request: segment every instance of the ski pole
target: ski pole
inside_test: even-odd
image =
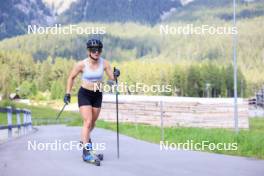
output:
[[[56,118],[57,121],[58,119],[59,118],[61,114],[64,110],[67,104],[66,102],[63,107],[59,113],[58,114]]]
[[[119,150],[119,118],[118,114],[119,116],[118,111],[118,81],[117,77],[115,78],[116,84],[116,122],[117,130],[116,128],[117,132],[117,157],[119,160],[120,155]]]

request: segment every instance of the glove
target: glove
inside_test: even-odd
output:
[[[71,100],[71,95],[67,93],[68,94],[65,94],[64,98],[64,102],[65,104],[69,104]]]
[[[114,67],[114,69],[113,74],[115,79],[120,76],[120,70]]]

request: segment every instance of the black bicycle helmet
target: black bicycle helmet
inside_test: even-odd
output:
[[[103,47],[103,46],[102,42],[98,39],[90,39],[89,41],[88,39],[87,45],[87,49],[92,48],[98,48],[102,49]]]

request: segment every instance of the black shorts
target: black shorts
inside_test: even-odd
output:
[[[98,90],[96,91],[88,90],[82,87],[81,86],[78,92],[78,104],[79,108],[80,106],[91,105],[89,106],[100,108],[102,103],[102,92],[98,91]]]

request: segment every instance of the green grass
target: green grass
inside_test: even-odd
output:
[[[8,124],[7,119],[7,113],[0,113],[0,125],[6,125]],[[8,101],[0,101],[0,107],[12,106],[12,107],[16,106],[14,104]],[[15,114],[12,114],[12,123],[15,124],[17,123],[17,119]]]
[[[70,112],[64,111],[61,115],[58,121],[56,121],[56,117],[59,112],[58,110],[51,109],[50,107],[42,106],[31,106],[23,104],[15,103],[13,103],[9,101],[0,101],[0,107],[12,106],[12,107],[16,108],[27,109],[31,110],[32,114],[33,124],[35,123],[33,122],[38,122],[37,124],[39,125],[44,124],[44,125],[48,124],[57,123],[65,123],[66,120],[70,120],[79,119],[81,118],[79,114],[79,113],[74,112]],[[6,113],[0,113],[0,125],[7,125],[7,117]],[[16,124],[16,116],[14,113],[12,117],[13,124]],[[23,120],[23,116],[22,114],[20,115],[21,121],[22,122]],[[41,120],[43,121],[38,121]],[[44,122],[43,120],[44,118]],[[46,118],[46,122],[45,120]]]
[[[164,129],[164,139],[170,143],[183,143],[191,140],[195,143],[199,143],[203,141],[208,141],[211,143],[238,143],[238,150],[234,151],[220,150],[209,151],[206,147],[204,151],[224,154],[241,156],[252,157],[262,159],[264,159],[264,118],[251,118],[250,121],[250,130],[240,130],[239,134],[235,134],[233,130],[225,129],[215,129],[193,128],[185,128],[181,127],[167,128]],[[148,125],[142,124],[120,123],[120,133],[129,136],[142,140],[148,141],[154,143],[160,143],[161,136],[161,132],[159,127]],[[41,107],[29,106],[22,104],[14,104],[11,106],[30,109],[32,112],[33,122],[38,120],[36,119],[55,119],[58,112],[57,110],[54,110],[48,107]],[[82,126],[82,121],[79,113],[69,112],[63,112],[61,117],[59,123],[63,123],[70,126]],[[96,124],[97,128],[102,128],[114,131],[116,130],[116,124],[112,122],[107,122],[102,120],[98,120]],[[6,114],[0,113],[0,125],[7,124],[6,118]],[[48,124],[56,122],[54,120],[49,123],[44,121],[40,124]],[[62,121],[68,118],[72,119],[68,122]],[[3,103],[0,101],[0,107],[3,107]],[[13,115],[13,121],[15,124],[15,115]]]
[[[215,144],[220,143],[237,143],[238,149],[234,151],[228,150],[216,150],[210,151],[208,147],[203,151],[232,155],[241,156],[252,157],[260,159],[264,159],[264,119],[258,118],[251,118],[250,121],[250,130],[240,130],[239,134],[235,134],[233,130],[227,129],[215,129],[193,128],[182,128],[177,127],[171,128],[165,128],[164,133],[164,140],[170,143],[184,143],[191,140],[195,143],[200,143],[203,141],[208,141]],[[120,133],[142,140],[148,141],[154,143],[160,143],[161,137],[161,132],[159,127],[148,125],[141,124],[121,123],[120,126]],[[96,126],[102,128],[114,131],[116,130],[116,124],[111,122],[106,122],[98,119]],[[70,125],[79,126],[83,124],[80,119],[67,124]]]

